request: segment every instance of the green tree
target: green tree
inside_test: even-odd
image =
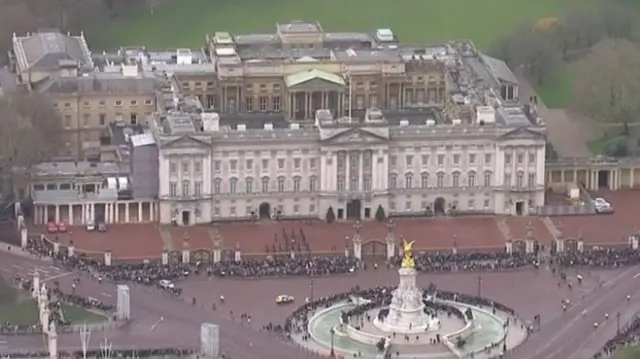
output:
[[[325,219],[326,218],[327,223],[331,223],[335,221],[336,217],[332,206],[330,206],[327,211],[326,215]]]
[[[381,205],[379,205],[376,211],[375,215],[375,219],[379,222],[384,222],[386,219],[386,215],[384,209]]]

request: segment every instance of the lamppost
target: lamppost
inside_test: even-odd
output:
[[[310,285],[309,283],[310,291],[310,302],[312,303],[314,300],[314,280],[312,279],[310,279]]]
[[[386,228],[387,228],[388,235],[392,233],[395,226],[395,221],[394,223],[393,219],[389,219],[386,224]]]
[[[360,221],[358,220],[354,223],[353,228],[355,229],[356,235],[359,235],[360,233],[361,228],[362,230],[362,225]]]
[[[620,334],[620,316],[621,316],[620,312],[618,312],[616,313],[617,323],[617,334]]]
[[[335,332],[334,328],[331,328],[330,331],[331,337],[331,341],[330,356],[331,358],[335,358],[334,343],[334,338]]]
[[[478,275],[477,280],[477,296],[481,298],[482,286],[483,279],[481,275]]]

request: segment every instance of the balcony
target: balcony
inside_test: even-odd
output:
[[[160,198],[162,200],[182,202],[186,202],[206,200],[210,200],[214,197],[213,196],[212,194],[202,194],[180,195],[161,195]]]

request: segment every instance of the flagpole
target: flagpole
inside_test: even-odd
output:
[[[348,112],[349,122],[353,121],[352,120],[352,78],[349,70],[347,73],[347,74],[349,81],[349,89],[348,87],[349,95],[348,93],[349,99],[349,105]]]

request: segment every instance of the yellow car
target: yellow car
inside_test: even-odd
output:
[[[280,305],[282,304],[286,304],[294,302],[294,298],[293,296],[285,295],[278,295],[276,298],[276,304]]]

